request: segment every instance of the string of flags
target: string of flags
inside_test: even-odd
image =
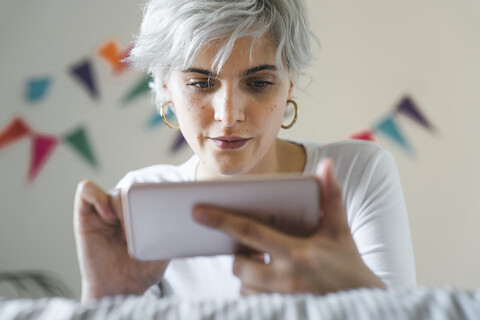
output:
[[[68,144],[85,160],[93,167],[98,167],[98,162],[93,152],[85,127],[79,127],[61,136],[36,132],[19,116],[13,118],[0,133],[0,150],[21,139],[27,137],[31,140],[31,152],[30,163],[27,178],[28,183],[32,183],[60,143]],[[399,146],[408,153],[412,152],[411,146],[397,122],[398,116],[405,116],[433,133],[434,128],[420,110],[418,106],[410,96],[404,96],[391,112],[366,129],[353,134],[348,138],[375,141],[377,134],[385,136]],[[94,101],[101,98],[92,59],[88,57],[72,63],[68,68],[69,73]],[[115,40],[109,40],[101,45],[96,52],[110,67],[114,76],[119,76],[129,70],[128,66],[123,60],[128,57],[131,46],[122,50]],[[31,104],[37,104],[44,100],[52,89],[54,82],[51,76],[30,77],[26,84],[25,98]],[[152,78],[148,75],[142,75],[120,100],[119,106],[126,107],[139,97],[149,94]],[[145,123],[146,128],[153,128],[164,125],[163,120],[158,112],[154,112]],[[179,130],[170,147],[172,153],[178,152],[187,143]],[[172,111],[167,109],[167,118],[173,116]]]
[[[350,136],[351,139],[367,140],[372,141],[376,141],[376,134],[380,134],[385,136],[400,147],[406,152],[410,154],[413,152],[411,145],[406,138],[398,123],[398,116],[404,116],[413,121],[433,134],[436,130],[429,120],[427,119],[411,96],[404,96],[398,103],[392,111],[368,128],[355,133]]]
[[[16,115],[0,132],[0,150],[1,150],[25,138],[29,139],[31,144],[30,153],[30,160],[27,178],[27,182],[30,184],[34,182],[41,170],[46,164],[51,157],[58,145],[63,143],[68,145],[94,168],[98,167],[98,162],[90,143],[85,127],[80,126],[62,135],[56,135],[38,132],[34,130],[20,117]]]
[[[92,59],[87,57],[73,63],[68,67],[69,73],[75,80],[87,93],[94,101],[100,98],[94,65]],[[129,46],[123,51],[115,40],[108,40],[99,47],[97,51],[98,56],[109,65],[114,76],[119,76],[129,70],[128,65],[123,60],[127,58],[132,47]],[[32,104],[40,102],[47,97],[51,89],[53,82],[51,76],[47,75],[28,79],[26,85],[26,92],[25,96],[27,101]],[[149,85],[152,80],[151,76],[147,75],[141,75],[139,79],[125,95],[121,98],[120,105],[125,107],[130,104],[139,97],[150,93],[150,87]],[[163,124],[159,115],[155,111],[145,123],[145,127],[153,128]],[[181,140],[178,136],[174,139],[171,150],[180,150],[174,146]]]
[[[28,136],[32,140],[31,158],[29,172],[27,178],[28,182],[33,182],[44,165],[60,142],[66,143],[72,146],[93,166],[97,167],[97,161],[92,151],[84,128],[80,128],[75,132],[60,138],[54,135],[35,133],[20,117],[16,117],[2,131],[0,137],[0,149],[13,142]],[[94,100],[100,99],[100,94],[93,62],[91,58],[87,57],[73,63],[68,68],[68,72],[80,87]],[[101,45],[96,52],[100,58],[109,65],[114,76],[119,76],[129,70],[128,66],[123,60],[128,57],[131,47],[130,45],[123,51],[115,40],[109,40]],[[51,76],[45,75],[38,77],[33,77],[27,80],[25,88],[25,98],[31,105],[38,104],[47,97],[51,90],[54,82]],[[120,100],[120,105],[124,107],[129,105],[140,96],[149,94],[152,78],[148,75],[143,75]],[[145,123],[146,128],[153,129],[164,124],[162,119],[158,112],[152,112],[151,116]],[[186,142],[179,131],[171,144],[170,152],[177,153]],[[174,114],[169,110],[166,116],[170,118]]]

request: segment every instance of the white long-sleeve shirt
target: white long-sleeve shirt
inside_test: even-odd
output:
[[[306,152],[306,162],[303,174],[312,175],[320,159],[329,158],[333,160],[336,176],[342,186],[343,198],[347,219],[353,238],[362,257],[367,266],[390,287],[412,287],[416,285],[414,258],[409,225],[399,174],[392,155],[375,143],[352,140],[323,145],[309,142],[294,142],[303,146]],[[159,285],[153,287],[146,293],[158,296],[174,295],[186,299],[231,298],[239,296],[240,281],[232,274],[233,256],[215,256],[177,259],[171,261]],[[156,165],[130,172],[118,183],[117,188],[126,187],[133,183],[175,181],[194,181],[199,159],[196,155],[180,166],[164,165]]]

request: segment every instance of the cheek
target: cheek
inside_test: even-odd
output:
[[[263,109],[261,113],[257,114],[257,118],[258,117],[262,119],[263,124],[271,126],[275,126],[275,127],[280,124],[283,119],[283,117],[284,109],[282,105],[278,103],[271,103]]]
[[[199,99],[184,99],[178,111],[179,120],[181,125],[183,124],[186,128],[184,129],[192,130],[190,129],[200,130],[204,128],[212,121],[213,117],[213,111],[208,108],[207,104]]]

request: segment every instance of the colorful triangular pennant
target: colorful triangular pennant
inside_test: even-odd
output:
[[[88,91],[90,95],[93,99],[97,99],[99,96],[95,78],[93,72],[93,68],[90,59],[86,59],[72,66],[70,70],[72,74]]]
[[[400,114],[404,115],[416,122],[430,131],[434,131],[434,129],[430,122],[426,118],[422,113],[414,102],[412,98],[408,97],[404,97],[399,103],[396,108],[396,111]]]
[[[39,101],[45,97],[49,89],[51,83],[51,79],[48,77],[40,77],[42,78],[37,78],[28,80],[27,84],[26,97],[27,101],[34,102],[35,102]]]
[[[163,124],[163,119],[160,114],[159,112],[155,111],[150,118],[147,123],[147,125],[149,128],[153,128],[155,127]]]
[[[34,181],[45,164],[49,157],[53,152],[55,148],[58,144],[58,139],[56,136],[41,134],[33,134],[32,141],[32,147],[29,170],[27,180],[30,183]]]
[[[160,125],[165,124],[163,119],[161,115],[158,111],[155,111],[150,118],[147,123],[148,128],[152,128]],[[173,112],[170,108],[165,108],[165,116],[167,120],[168,121],[173,125],[177,126],[175,114]]]
[[[15,117],[15,118],[11,120],[9,124],[0,132],[0,149],[26,136],[30,133],[30,129],[28,125],[19,117]]]
[[[385,135],[402,147],[405,151],[411,152],[411,149],[408,143],[398,126],[395,120],[394,116],[390,115],[386,117],[379,123],[374,127],[374,130],[379,132]]]
[[[178,152],[186,143],[186,141],[181,131],[178,131],[177,135],[171,147],[172,152]]]
[[[101,46],[98,52],[100,56],[110,64],[115,74],[118,74],[127,69],[128,65],[122,61],[124,58],[128,57],[131,47],[129,47],[124,53],[119,50],[117,42],[113,40],[107,42]]]
[[[361,131],[350,135],[350,139],[372,141],[376,142],[376,139],[374,133],[371,129],[365,129]]]
[[[150,82],[152,82],[152,77],[149,75],[146,76],[143,76],[132,88],[124,97],[122,100],[122,105],[126,105],[135,99],[139,96],[150,93]]]
[[[97,167],[98,163],[96,158],[93,152],[87,136],[85,128],[79,126],[79,128],[63,136],[62,140],[66,142],[71,146],[85,159],[94,167]]]

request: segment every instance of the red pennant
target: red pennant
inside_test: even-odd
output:
[[[375,137],[374,132],[370,129],[366,129],[359,132],[353,134],[349,137],[350,139],[363,140],[376,142],[377,140]]]
[[[32,141],[32,149],[30,162],[30,166],[27,178],[28,182],[32,183],[35,179],[58,144],[59,140],[56,136],[38,134],[34,134]]]
[[[24,137],[30,133],[30,129],[26,123],[20,118],[16,117],[9,123],[7,127],[3,129],[0,133],[0,149],[11,143],[12,143]]]

